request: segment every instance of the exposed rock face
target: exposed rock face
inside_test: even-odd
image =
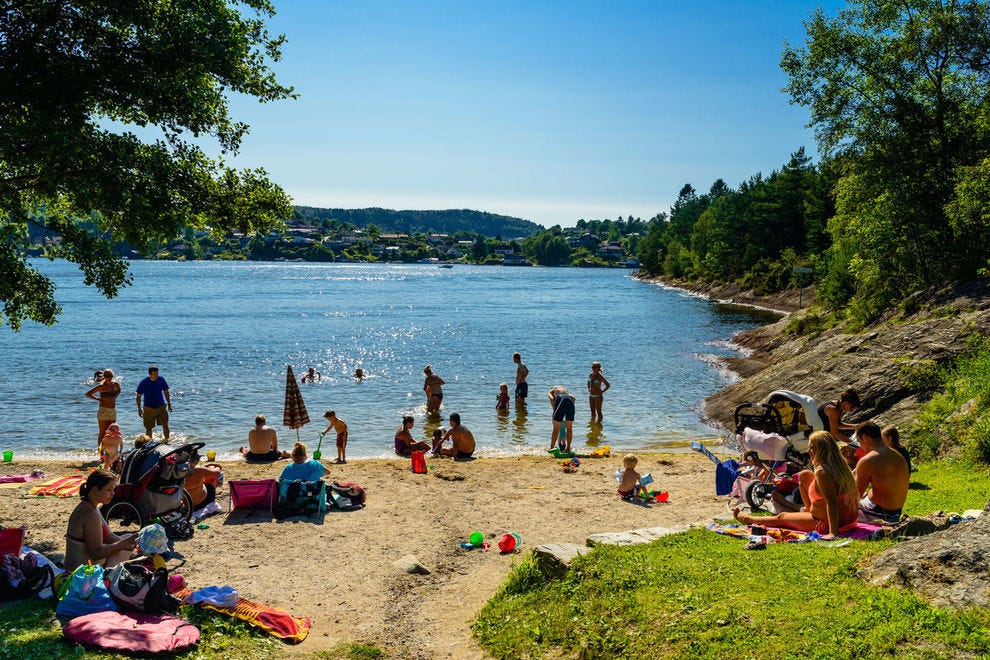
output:
[[[909,587],[925,595],[936,605],[960,607],[973,606],[990,607],[990,515],[985,514],[973,521],[959,523],[944,531],[902,542],[877,555],[870,564],[861,569],[860,577],[876,585]]]
[[[901,309],[894,310],[879,324],[859,334],[844,334],[841,328],[832,328],[813,338],[782,334],[789,318],[736,335],[735,342],[754,351],[749,358],[731,360],[730,364],[744,379],[708,398],[705,403],[706,414],[715,422],[731,429],[735,406],[740,403],[763,400],[772,390],[785,389],[810,395],[823,402],[836,397],[848,386],[857,389],[865,405],[850,420],[876,419],[882,424],[899,424],[913,418],[926,395],[911,379],[900,375],[902,370],[910,371],[913,365],[924,365],[927,360],[941,363],[956,356],[966,348],[965,337],[974,330],[990,336],[990,277],[981,279],[957,289],[917,294],[907,307],[918,310],[908,315]]]

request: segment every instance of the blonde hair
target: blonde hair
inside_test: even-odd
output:
[[[294,459],[301,459],[307,457],[307,447],[304,443],[300,442],[296,442],[293,447],[291,454]]]
[[[622,459],[623,466],[627,468],[635,468],[638,462],[638,458],[633,454],[626,454]]]
[[[836,440],[828,431],[817,431],[809,437],[809,450],[814,450],[813,463],[823,468],[825,472],[831,476],[836,484],[839,495],[851,493],[850,497],[858,499],[858,493],[855,480],[849,467],[839,450]]]
[[[591,366],[593,370],[601,370],[601,363],[596,361],[597,362],[592,362]]]
[[[103,370],[103,372],[104,378],[108,378],[112,380],[114,377],[114,373],[112,369],[108,368],[107,368]]]
[[[134,441],[134,448],[140,448],[147,444],[152,439],[150,435],[144,434],[140,434]]]
[[[499,388],[500,392],[504,391],[506,392],[508,391],[508,387],[507,383],[500,383]]]

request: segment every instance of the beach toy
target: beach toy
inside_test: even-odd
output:
[[[469,541],[473,546],[480,546],[484,541],[484,536],[482,532],[478,531],[475,531],[470,534]]]
[[[460,545],[461,548],[469,550],[473,549],[477,546],[469,542],[461,542]]]
[[[611,448],[608,444],[600,447],[593,449],[590,455],[595,458],[606,457],[610,456]]]
[[[8,463],[12,462],[13,456],[13,450],[3,451],[3,462]]]
[[[319,440],[317,449],[313,453],[313,460],[320,460],[321,456],[321,452],[320,449],[322,444],[322,440],[324,436],[324,433],[319,433]]]
[[[653,494],[655,502],[662,503],[667,502],[669,498],[669,492],[666,491],[662,492],[655,492],[654,490]]]
[[[504,533],[498,543],[499,550],[504,553],[509,553],[516,549],[521,543],[521,537],[515,533]]]
[[[210,461],[215,461],[216,457],[216,451],[214,450],[208,450],[206,453],[207,460]]]

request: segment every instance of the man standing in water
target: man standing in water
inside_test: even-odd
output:
[[[526,365],[522,362],[520,353],[517,352],[513,354],[513,360],[516,364],[515,389],[515,395],[516,403],[524,403],[528,393],[528,386],[527,379],[529,371]]]
[[[168,420],[172,407],[170,398],[169,387],[165,379],[159,376],[159,368],[152,364],[148,369],[148,376],[140,382],[136,390],[136,400],[139,417],[143,418],[146,434],[150,437],[156,425],[161,424],[165,440],[169,440],[170,434]],[[142,394],[144,398],[144,406],[142,411]]]

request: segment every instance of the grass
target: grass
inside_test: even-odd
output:
[[[127,656],[85,650],[64,640],[59,623],[54,616],[54,602],[34,598],[0,605],[0,659],[4,660],[16,658],[17,660],[71,658],[82,655],[88,658],[123,658]],[[284,643],[251,626],[201,608],[183,607],[178,615],[200,628],[201,636],[199,644],[190,650],[174,657],[190,659],[212,657],[237,658],[273,658],[282,656]]]
[[[600,547],[575,561],[571,570],[561,580],[542,575],[533,557],[525,559],[510,576],[500,593],[483,608],[473,629],[481,645],[496,658],[537,657],[627,658],[642,657],[865,658],[893,656],[939,658],[990,654],[990,611],[977,609],[960,611],[936,609],[907,590],[871,587],[855,577],[857,563],[889,546],[892,542],[853,542],[840,548],[824,544],[780,544],[761,552],[745,552],[740,540],[697,529],[638,547]],[[990,476],[959,463],[924,464],[914,476],[907,509],[915,514],[933,510],[960,511],[984,506],[990,491]]]

